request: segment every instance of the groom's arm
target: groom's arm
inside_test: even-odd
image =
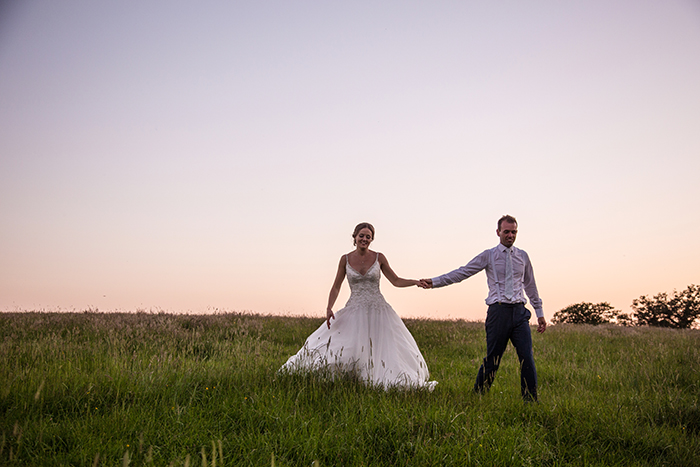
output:
[[[532,265],[528,256],[527,253],[523,252],[526,260],[523,281],[523,286],[532,306],[535,310],[538,322],[537,332],[541,333],[545,332],[547,325],[542,306],[542,301],[539,295],[536,284]]]
[[[489,250],[486,250],[478,255],[465,265],[450,272],[434,278],[424,280],[428,288],[438,288],[460,282],[479,272],[487,267],[489,259]]]

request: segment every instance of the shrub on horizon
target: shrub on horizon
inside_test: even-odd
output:
[[[671,298],[664,291],[652,297],[643,296],[638,299],[633,300],[632,306],[634,319],[637,325],[643,325],[681,329],[687,329],[695,327],[700,323],[700,286],[691,284],[685,290],[678,292],[674,289]]]
[[[553,317],[553,323],[585,324],[598,325],[608,323],[614,323],[626,325],[630,323],[627,314],[615,309],[607,302],[603,302],[595,304],[588,302],[584,302],[576,304],[570,305],[556,312]]]

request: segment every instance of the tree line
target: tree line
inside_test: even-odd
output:
[[[654,296],[642,296],[632,301],[632,313],[625,313],[612,307],[607,301],[595,304],[586,302],[570,305],[556,312],[553,317],[553,323],[589,324],[595,325],[611,323],[627,326],[650,326],[683,329],[687,329],[700,326],[700,286],[691,284],[686,289],[679,292],[674,290],[670,297],[665,291]]]

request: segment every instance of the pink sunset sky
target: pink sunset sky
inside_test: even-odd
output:
[[[295,1],[174,1],[118,2],[19,0],[0,3],[0,310],[73,310],[194,312],[231,311],[322,316],[339,257],[352,249],[351,231],[356,223],[368,220],[378,229],[373,249],[383,252],[400,277],[433,277],[462,265],[484,249],[497,245],[496,220],[506,212],[519,218],[518,242],[532,259],[547,319],[569,303],[605,301],[626,312],[633,299],[700,283],[700,251],[695,241],[700,228],[700,3],[692,0],[349,2]],[[395,289],[384,279],[382,292],[401,317],[485,319],[486,278],[483,274],[442,290]],[[346,284],[336,309],[348,298]]]

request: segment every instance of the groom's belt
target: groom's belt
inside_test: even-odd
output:
[[[507,303],[505,302],[495,302],[491,304],[494,305],[498,305],[502,306],[513,307],[521,305],[524,305],[524,302]]]

